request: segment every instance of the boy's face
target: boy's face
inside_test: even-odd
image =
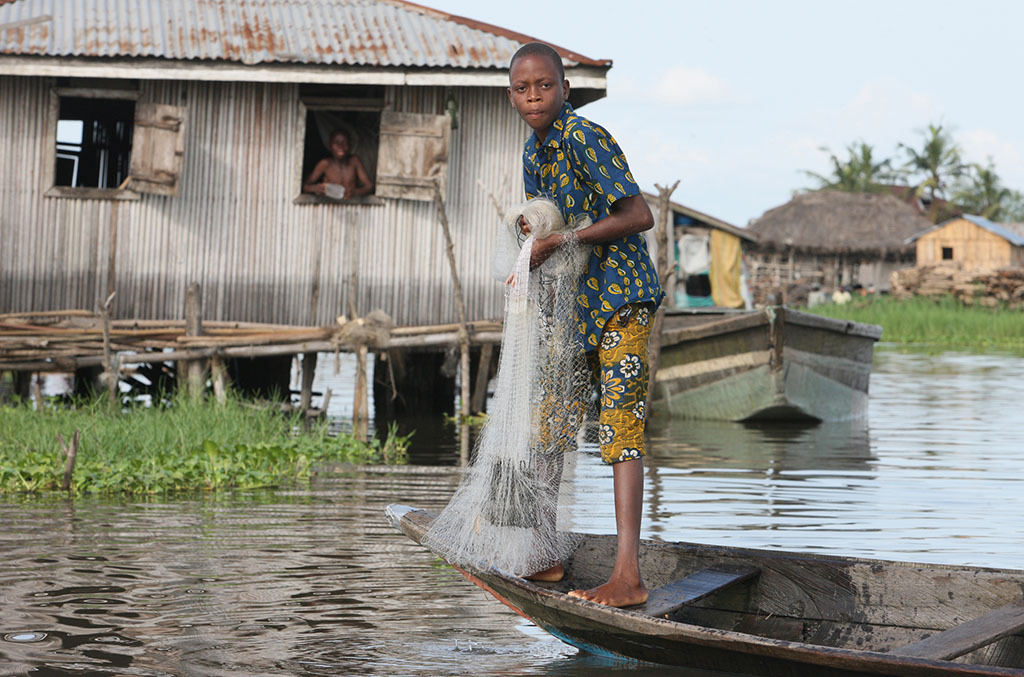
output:
[[[342,159],[347,156],[350,150],[350,143],[346,134],[342,133],[336,133],[331,137],[329,150],[332,156],[337,159]]]
[[[559,80],[559,73],[554,63],[546,56],[535,54],[528,54],[515,61],[510,70],[510,86],[507,91],[510,100],[519,114],[537,134],[538,138],[544,140],[553,123],[558,117],[569,92],[568,80]]]

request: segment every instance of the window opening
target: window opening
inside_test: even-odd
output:
[[[129,163],[132,143],[135,102],[130,100],[68,97],[61,97],[57,127],[55,162],[55,185],[73,187],[118,188],[129,175]]]
[[[337,199],[351,199],[374,194],[375,190],[381,114],[376,110],[320,109],[307,109],[303,156],[302,191]],[[339,146],[338,136],[343,140],[343,146]]]
[[[953,260],[953,247],[942,247],[942,260]]]

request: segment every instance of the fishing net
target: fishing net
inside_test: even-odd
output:
[[[579,329],[578,284],[590,251],[571,236],[539,269],[528,270],[534,241],[554,232],[577,230],[590,224],[589,219],[566,226],[556,206],[548,200],[536,199],[514,209],[506,217],[499,232],[492,261],[494,274],[504,281],[512,272],[516,280],[506,288],[504,326],[495,393],[469,465],[455,494],[425,536],[424,543],[454,564],[482,569],[492,567],[509,574],[522,576],[543,570],[568,557],[579,542],[564,529],[565,513],[559,511],[559,493],[567,477],[566,462],[572,460],[590,391],[590,378]],[[530,226],[531,235],[523,240],[520,217]]]

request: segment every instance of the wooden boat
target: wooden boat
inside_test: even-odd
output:
[[[683,543],[641,542],[641,568],[651,593],[647,604],[619,610],[568,596],[567,590],[592,587],[606,580],[615,559],[615,537],[587,535],[566,566],[567,577],[558,583],[536,583],[491,569],[460,570],[470,580],[557,638],[588,652],[711,672],[774,677],[847,677],[869,675],[920,677],[955,675],[1024,675],[1024,571],[922,564],[824,556]],[[428,512],[393,504],[386,510],[391,523],[418,543],[434,518]]]
[[[881,326],[832,319],[777,306],[755,311],[732,311],[720,309],[671,310],[666,313],[661,336],[661,356],[653,384],[652,398],[655,408],[667,409],[674,416],[703,419],[745,421],[777,421],[788,420],[833,421],[862,417],[866,412],[874,343],[881,337]]]

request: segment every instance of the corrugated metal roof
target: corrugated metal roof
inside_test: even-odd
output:
[[[1024,246],[1024,236],[1012,231],[1001,224],[995,223],[983,217],[975,215],[963,214],[963,218],[996,235],[1005,239],[1012,244],[1016,246]]]
[[[0,4],[0,54],[90,57],[149,57],[179,60],[235,61],[247,65],[274,63],[363,66],[480,69],[506,68],[511,55],[532,37],[400,0],[15,0]],[[566,65],[610,66],[610,60],[594,60],[556,46]]]

